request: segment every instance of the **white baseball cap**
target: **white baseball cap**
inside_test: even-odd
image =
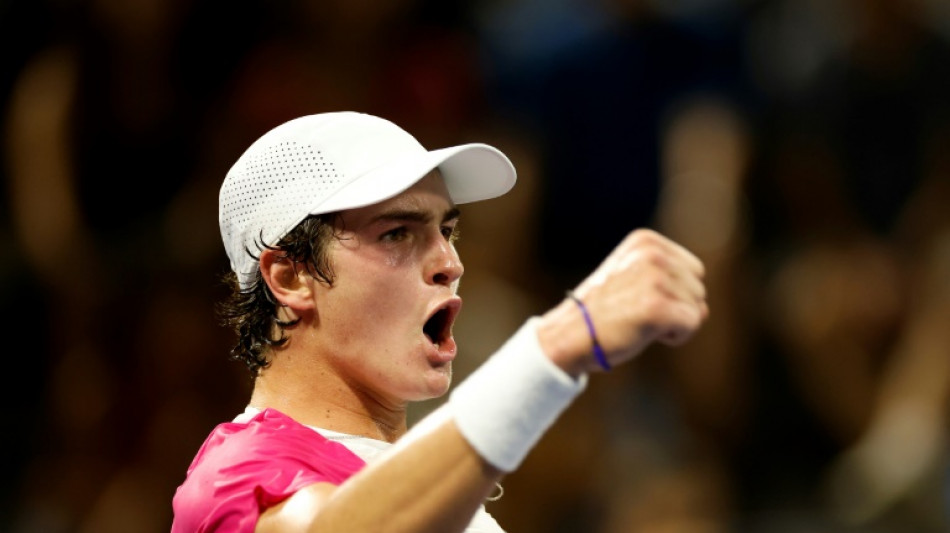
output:
[[[411,186],[435,168],[439,168],[453,202],[460,204],[502,196],[512,188],[516,180],[516,172],[510,160],[499,150],[486,144],[472,143],[428,151],[411,135],[390,121],[364,113],[344,111],[302,116],[279,125],[256,140],[239,158],[227,173],[219,193],[219,223],[223,241],[231,266],[244,290],[251,285],[258,267],[256,258],[262,245],[273,246],[309,215],[328,213],[375,204],[397,195]]]

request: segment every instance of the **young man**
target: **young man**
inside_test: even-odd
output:
[[[515,470],[544,432],[585,387],[589,375],[629,361],[653,341],[674,345],[686,341],[707,317],[702,263],[682,247],[649,230],[635,230],[562,302],[542,316],[531,317],[507,343],[453,391],[446,403],[408,430],[407,404],[445,394],[450,389],[452,360],[457,352],[451,329],[462,304],[456,292],[464,268],[453,246],[459,204],[501,196],[515,184],[515,171],[507,157],[493,147],[476,143],[427,152],[411,135],[385,119],[350,111],[305,116],[276,127],[252,144],[230,170],[221,189],[219,223],[234,275],[234,293],[221,311],[240,337],[231,355],[244,361],[256,378],[247,411],[214,429],[196,456],[174,498],[174,532],[502,532],[483,506],[505,474]]]

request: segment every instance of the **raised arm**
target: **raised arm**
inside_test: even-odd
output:
[[[588,374],[604,370],[593,354],[595,337],[611,367],[633,359],[654,341],[675,346],[688,340],[708,316],[701,261],[682,247],[652,230],[635,230],[573,292],[582,304],[569,297],[542,316],[530,319],[516,335],[454,391],[449,401],[414,427],[379,459],[339,486],[322,483],[310,486],[261,515],[257,528],[258,533],[299,531],[326,532],[462,532],[480,505],[506,473],[514,470],[550,425],[585,386]]]

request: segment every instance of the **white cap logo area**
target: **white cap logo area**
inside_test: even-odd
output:
[[[309,215],[327,213],[379,203],[404,191],[436,167],[440,170],[453,201],[459,204],[497,197],[509,191],[516,181],[516,172],[510,160],[494,147],[479,143],[468,144],[428,151],[411,135],[390,121],[368,114],[346,111],[303,116],[281,124],[258,139],[244,152],[228,172],[219,193],[219,224],[225,249],[242,288],[250,288],[258,268],[257,256],[263,245],[273,246]]]

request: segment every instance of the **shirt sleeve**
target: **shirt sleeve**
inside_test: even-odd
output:
[[[217,531],[252,532],[261,513],[284,500],[301,488],[320,482],[339,484],[366,465],[363,461],[339,443],[328,440],[315,431],[272,409],[266,409],[246,423],[229,423],[219,425],[206,440],[188,470],[185,482],[179,487],[173,500],[174,518],[172,532],[210,532]]]

